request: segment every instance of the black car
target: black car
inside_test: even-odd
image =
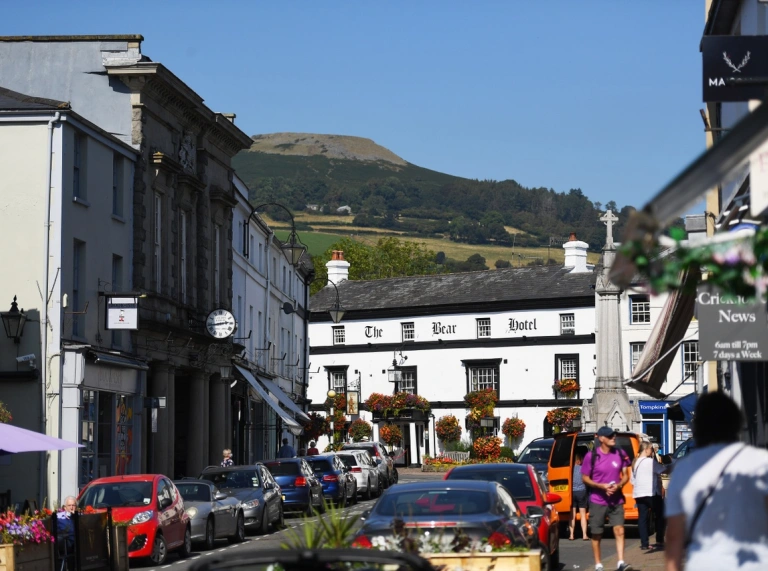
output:
[[[546,485],[548,485],[548,465],[552,448],[555,442],[555,438],[536,438],[529,443],[520,454],[516,461],[517,463],[533,465],[537,471],[542,477]]]
[[[512,546],[531,548],[538,546],[538,536],[535,528],[525,516],[515,501],[502,485],[496,482],[461,480],[447,481],[443,480],[401,484],[388,489],[365,516],[365,520],[355,539],[393,536],[400,525],[407,531],[427,531],[446,534],[460,533],[483,543],[493,532],[504,535]]]

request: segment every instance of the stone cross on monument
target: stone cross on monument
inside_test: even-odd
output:
[[[599,220],[603,222],[607,227],[606,247],[613,248],[614,244],[613,237],[613,224],[619,220],[612,212],[609,208]]]

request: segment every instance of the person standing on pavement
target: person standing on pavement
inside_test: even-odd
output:
[[[588,452],[587,448],[583,446],[578,446],[575,452],[575,463],[572,481],[572,510],[571,519],[569,523],[569,540],[574,540],[574,533],[576,525],[576,515],[579,514],[583,540],[588,541],[587,524],[587,517],[586,513],[588,505],[588,495],[586,486],[583,481],[581,472],[584,458]]]
[[[296,452],[294,448],[288,444],[288,439],[283,437],[282,444],[283,444],[279,449],[277,457],[280,458],[292,458],[296,457]]]
[[[590,488],[589,505],[589,523],[592,539],[592,547],[595,560],[595,571],[604,570],[601,560],[601,541],[606,519],[613,530],[618,558],[617,571],[628,571],[632,567],[624,562],[624,496],[621,488],[629,481],[630,460],[626,453],[616,447],[616,435],[614,429],[604,425],[597,432],[598,445],[585,456],[581,471],[583,482]]]
[[[633,496],[638,507],[638,524],[641,542],[640,550],[650,550],[649,540],[651,519],[651,513],[656,523],[656,549],[664,549],[665,524],[662,494],[661,474],[667,472],[667,467],[656,462],[653,445],[648,442],[640,442],[638,453],[632,465]]]
[[[693,436],[697,447],[673,465],[666,497],[667,521],[667,537],[665,555],[666,571],[679,571],[684,567],[698,571],[737,569],[741,571],[754,571],[768,569],[768,451],[739,442],[742,420],[742,414],[735,402],[720,391],[699,396],[692,423]]]
[[[222,453],[223,455],[223,459],[220,465],[222,467],[229,467],[234,465],[232,457],[232,453],[231,449],[224,449]]]
[[[315,441],[310,441],[309,445],[309,449],[307,451],[307,455],[312,456],[319,455],[319,451],[316,447],[316,445]]]

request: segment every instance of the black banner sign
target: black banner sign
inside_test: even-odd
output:
[[[745,101],[753,99],[764,99],[768,90],[768,36],[704,36],[701,44],[703,59],[703,102],[722,102]]]

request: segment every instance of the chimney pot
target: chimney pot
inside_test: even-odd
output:
[[[326,265],[328,273],[328,281],[336,285],[337,285],[343,281],[348,280],[350,263],[344,260],[343,250],[334,250],[332,253],[332,258]]]
[[[577,241],[576,233],[575,232],[571,232],[570,234],[569,241],[574,242],[572,241]]]
[[[344,260],[344,256],[343,251],[339,250],[335,250],[333,251],[332,252],[332,260]]]

